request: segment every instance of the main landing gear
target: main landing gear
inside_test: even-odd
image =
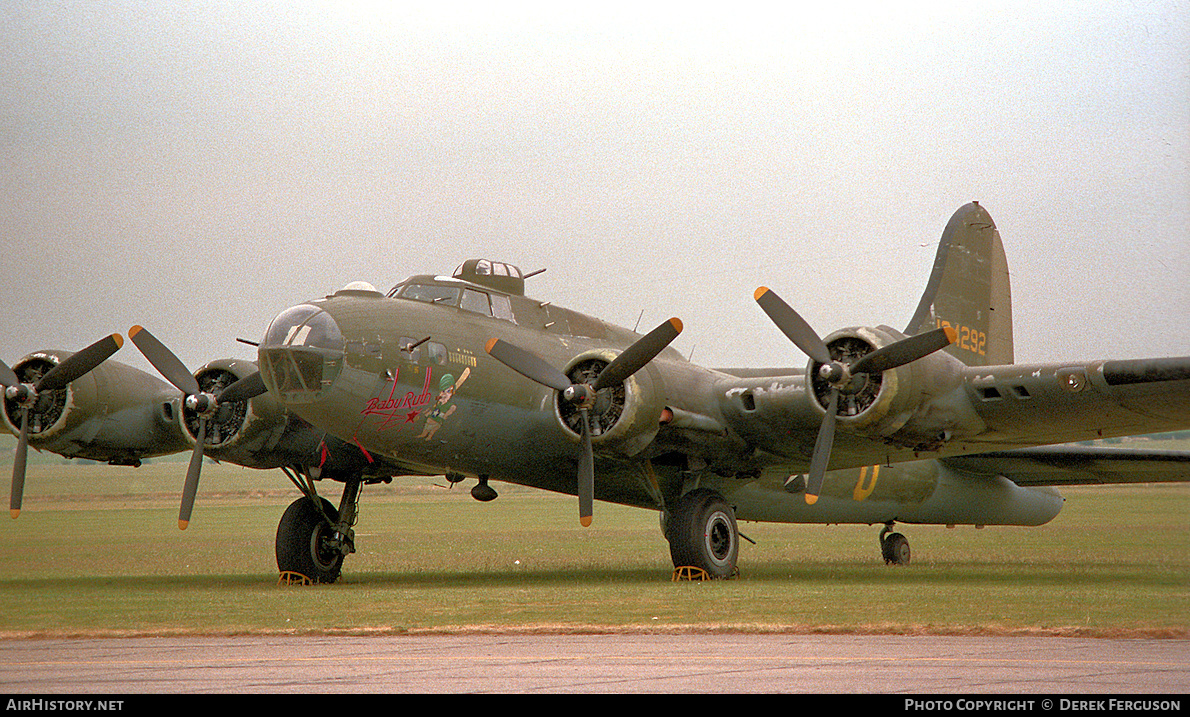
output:
[[[337,510],[330,502],[316,494],[311,480],[284,468],[287,475],[305,494],[290,505],[281,518],[276,535],[276,555],[278,567],[282,574],[295,572],[316,583],[334,583],[340,575],[343,562],[347,555],[355,552],[353,527],[358,513],[358,504],[362,483],[359,477],[345,481],[343,496]]]
[[[665,535],[670,544],[671,555],[675,568],[694,567],[705,571],[709,577],[721,579],[730,577],[735,573],[739,547],[739,535],[733,509],[719,493],[706,489],[697,489],[682,496],[672,508],[665,520]]]
[[[892,532],[894,523],[891,521],[886,523],[879,536],[882,554],[887,565],[906,565],[910,563],[911,553],[909,543],[906,537],[899,533]]]

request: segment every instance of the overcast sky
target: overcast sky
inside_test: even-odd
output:
[[[775,10],[776,3],[584,3],[590,10],[561,10],[567,3],[58,2],[9,0],[0,9],[0,233],[4,267],[0,291],[0,357],[9,364],[35,348],[76,348],[139,323],[151,329],[193,369],[214,357],[255,357],[236,337],[257,339],[281,309],[363,279],[385,290],[412,273],[448,273],[465,258],[483,256],[547,272],[529,281],[529,294],[632,328],[679,316],[687,329],[674,346],[706,365],[797,365],[806,359],[776,331],[751,299],[757,285],[771,286],[823,333],[857,324],[905,326],[924,287],[941,231],[959,205],[979,199],[999,226],[1011,267],[1018,362],[1190,354],[1190,4],[1184,2],[1008,2],[970,10],[967,3],[816,3],[816,9]],[[130,344],[116,359],[148,367]]]

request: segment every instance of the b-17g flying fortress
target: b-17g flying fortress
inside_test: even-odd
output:
[[[20,515],[28,448],[130,466],[149,457],[189,450],[192,457],[183,485],[179,524],[184,529],[192,518],[204,457],[284,473],[300,493],[280,520],[275,546],[279,570],[333,583],[354,550],[362,486],[402,475],[445,475],[454,483],[471,482],[475,499],[494,500],[503,481],[577,496],[579,522],[590,526],[599,500],[659,511],[674,566],[721,579],[735,573],[741,545],[737,521],[879,524],[885,561],[909,563],[909,542],[896,524],[1043,525],[1063,507],[1055,485],[1190,480],[1190,453],[1076,443],[1090,440],[1190,428],[1190,356],[1016,365],[1008,262],[990,212],[975,201],[957,210],[942,232],[933,268],[916,310],[902,331],[885,325],[842,328],[821,337],[782,296],[782,275],[753,290],[759,330],[778,331],[811,360],[769,369],[705,368],[686,359],[669,346],[695,316],[670,318],[642,335],[527,294],[525,274],[514,264],[492,259],[467,259],[452,274],[411,276],[384,293],[363,281],[281,311],[262,334],[256,362],[218,358],[192,371],[148,328],[133,326],[127,337],[167,381],[115,360],[124,338],[115,333],[76,353],[42,350],[0,367],[5,425],[19,437],[10,500],[12,518]],[[322,496],[339,485],[337,505]]]

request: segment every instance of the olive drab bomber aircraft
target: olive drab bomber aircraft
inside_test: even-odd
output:
[[[821,338],[773,288],[756,288],[753,298],[769,321],[809,358],[808,365],[770,369],[710,369],[693,364],[669,346],[683,328],[675,317],[643,335],[525,295],[526,276],[514,265],[469,259],[450,276],[409,277],[385,295],[363,281],[283,311],[273,320],[258,348],[258,361],[215,360],[193,373],[147,329],[133,326],[127,336],[168,382],[109,359],[123,341],[114,334],[75,354],[41,350],[0,369],[0,384],[6,386],[3,421],[18,437],[10,507],[14,519],[21,509],[27,448],[135,466],[146,457],[191,450],[178,523],[184,529],[192,517],[203,457],[258,468],[280,468],[302,494],[283,514],[275,538],[278,568],[320,582],[334,582],[352,551],[362,486],[402,475],[445,475],[453,484],[473,478],[472,496],[484,502],[498,497],[490,481],[510,482],[577,496],[580,524],[591,525],[595,499],[657,510],[675,567],[720,579],[736,573],[740,535],[736,521],[879,524],[883,558],[894,565],[909,562],[909,544],[894,524],[1041,525],[1055,518],[1062,506],[1060,484],[1190,481],[1190,453],[1092,444],[1090,440],[1190,428],[1190,357],[1014,365],[1009,274],[1001,239],[987,210],[973,202],[956,211],[943,233],[928,285],[904,333],[887,326],[845,328]],[[344,484],[338,507],[319,494],[317,485],[326,479]]]

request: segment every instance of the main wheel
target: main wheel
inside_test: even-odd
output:
[[[911,556],[909,543],[906,537],[899,533],[891,533],[882,540],[882,553],[886,564],[895,565],[905,565],[909,564]]]
[[[667,521],[667,538],[670,544],[671,556],[675,567],[691,566],[703,569],[713,578],[728,578],[734,573],[738,555],[739,537],[733,509],[719,493],[706,489],[698,489],[681,497]]]
[[[299,573],[318,583],[334,583],[340,575],[344,554],[330,544],[332,525],[323,517],[323,513],[333,521],[338,521],[338,512],[326,499],[321,499],[322,513],[309,498],[302,497],[291,504],[284,513],[278,526],[276,538],[276,557],[279,570]]]

